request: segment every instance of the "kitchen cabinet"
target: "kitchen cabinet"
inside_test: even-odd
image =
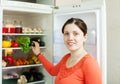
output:
[[[2,30],[3,24],[3,23],[7,23],[9,22],[13,24],[14,24],[14,20],[18,19],[22,21],[22,27],[37,28],[41,28],[43,29],[43,33],[33,33],[35,32],[27,33],[6,33],[4,34],[1,29],[0,31],[0,38],[1,36],[0,43],[2,44],[3,35],[4,36],[16,37],[23,36],[27,36],[31,38],[34,37],[38,37],[42,38],[43,41],[45,41],[45,46],[41,48],[42,52],[46,57],[48,59],[55,64],[59,62],[63,55],[68,52],[64,45],[62,44],[64,44],[62,40],[61,29],[64,22],[69,18],[74,17],[78,17],[84,19],[87,24],[89,29],[88,34],[89,32],[90,36],[88,36],[94,40],[88,39],[88,40],[86,44],[86,47],[91,54],[97,59],[101,67],[103,76],[103,84],[106,84],[106,54],[107,56],[106,49],[106,38],[105,13],[105,9],[103,1],[99,0],[87,0],[81,1],[83,0],[76,0],[73,4],[73,2],[74,1],[70,0],[70,3],[63,3],[62,1],[58,0],[35,0],[33,3],[32,0],[5,0],[1,0],[0,13],[0,26]],[[26,65],[16,66],[4,67],[4,69],[1,64],[1,66],[2,70],[0,70],[3,74],[1,74],[0,75],[2,79],[4,74],[4,73],[6,73],[13,70],[14,71],[19,73],[19,74],[29,68],[34,67],[38,69],[44,74],[44,80],[40,81],[35,81],[27,84],[54,84],[54,78],[49,75],[41,64],[34,64],[30,65]],[[33,52],[30,51],[29,53],[26,53],[22,52],[21,48],[7,48],[9,49],[13,49],[13,51],[15,51],[13,55],[14,58],[26,57]],[[8,79],[4,80],[1,80],[1,83],[4,82],[4,84],[7,84],[11,82],[11,84],[15,84],[13,82],[17,80],[15,79],[6,80]],[[6,48],[2,48],[0,44],[0,53],[1,57],[0,60],[2,60],[3,53]],[[0,61],[0,65],[1,63],[2,65],[2,61]]]

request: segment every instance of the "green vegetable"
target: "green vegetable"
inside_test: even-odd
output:
[[[30,37],[26,36],[21,36],[17,38],[17,43],[18,41],[19,45],[23,51],[25,53],[29,52],[30,48],[29,43],[30,45]]]

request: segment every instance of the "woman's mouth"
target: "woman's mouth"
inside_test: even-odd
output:
[[[76,43],[72,42],[68,42],[69,47],[70,46],[72,46]]]

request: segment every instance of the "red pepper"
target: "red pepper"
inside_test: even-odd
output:
[[[17,41],[11,41],[11,47],[19,47],[19,45]]]
[[[7,66],[9,66],[13,64],[13,60],[14,60],[12,56],[3,56],[3,58],[2,59],[7,62]]]

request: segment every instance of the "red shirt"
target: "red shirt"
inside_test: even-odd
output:
[[[52,76],[56,76],[55,83],[56,84],[102,84],[102,80],[101,73],[99,66],[97,62],[93,57],[88,54],[83,57],[79,62],[72,67],[68,68],[66,66],[66,62],[67,60],[70,56],[70,54],[68,54],[64,56],[60,62],[56,65],[54,65],[47,60],[43,55],[39,55],[38,59],[39,57],[39,59],[42,63],[45,68]]]

